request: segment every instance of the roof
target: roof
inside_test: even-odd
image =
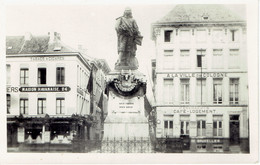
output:
[[[7,36],[6,39],[6,54],[36,54],[53,53],[57,53],[74,52],[78,52],[78,51],[70,47],[65,44],[59,39],[54,39],[52,42],[49,35],[36,36],[30,35],[30,37],[29,39],[24,36]]]
[[[166,15],[161,19],[156,22],[155,24],[166,23],[199,23],[208,22],[206,23],[215,22],[242,22],[246,21],[244,20],[230,10],[225,7],[224,5],[214,4],[186,4],[182,5],[177,5]]]

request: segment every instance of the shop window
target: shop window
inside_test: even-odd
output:
[[[224,65],[222,64],[224,64],[223,59],[223,50],[221,49],[213,49],[213,55],[212,64],[212,68],[216,69],[220,69],[223,68]]]
[[[54,123],[56,124],[51,124],[51,140],[52,140],[56,137],[57,139],[59,135],[68,136],[66,137],[70,136],[70,133],[71,129],[69,124],[61,123],[62,124]]]
[[[173,95],[174,89],[173,91],[174,87],[173,79],[164,79],[164,84],[163,89],[164,87],[163,94],[163,99],[165,104],[173,104],[174,94]]]
[[[180,132],[181,130],[180,134],[183,135],[189,135],[190,128],[189,127],[189,122],[190,118],[189,120],[190,116],[188,115],[181,115],[180,118],[181,123],[181,127]]]
[[[180,50],[180,69],[189,69],[190,67],[190,57],[189,59],[190,55],[190,50]]]
[[[173,135],[173,115],[164,115],[164,136],[167,137],[172,137]]]
[[[38,107],[37,105],[38,109],[37,107],[38,114],[45,114],[46,112],[46,98],[38,98]]]
[[[220,145],[213,145],[213,152],[223,152],[223,145],[219,144]]]
[[[181,121],[181,135],[189,135],[189,121]]]
[[[205,67],[207,66],[206,59],[206,50],[197,50],[197,67],[207,68]]]
[[[57,98],[56,101],[56,113],[59,114],[64,114],[65,112],[65,98]]]
[[[28,126],[25,130],[25,140],[30,143],[32,143],[32,141],[31,142],[30,139],[31,137],[31,141],[32,140],[35,140],[33,141],[37,143],[36,139],[38,138],[39,140],[38,142],[41,142],[42,136],[42,125],[38,124],[31,124],[33,125],[28,125]]]
[[[23,114],[28,114],[28,98],[21,98],[20,101],[20,113]]]
[[[189,104],[190,98],[190,92],[189,79],[181,79],[181,104]]]
[[[222,127],[223,123],[223,117],[219,115],[214,115],[213,118],[213,136],[223,136],[223,130],[222,132],[223,125]]]
[[[197,119],[197,136],[206,136],[206,120],[199,119],[198,121]]]
[[[213,103],[216,104],[222,104],[222,100],[223,102],[222,97],[222,79],[213,79]]]
[[[11,84],[11,68],[10,64],[6,64],[6,82],[7,84]]]
[[[47,81],[46,77],[47,79],[46,74],[46,68],[38,68],[38,84],[46,84],[46,79]]]
[[[200,150],[206,150],[206,144],[197,144],[197,149]]]
[[[7,103],[7,114],[10,114],[11,102],[11,95],[9,94],[6,95]]]
[[[23,85],[28,85],[29,77],[29,69],[27,68],[21,68],[20,71],[20,84]]]
[[[207,95],[206,80],[207,79],[203,79],[199,78],[197,79],[196,88],[196,98],[197,104],[202,104],[200,105],[205,104],[206,104]]]
[[[237,78],[231,78],[230,81],[230,90],[229,88],[230,92],[230,95],[229,100],[231,105],[236,104],[240,103],[239,102],[239,79]]]
[[[164,33],[164,42],[171,42],[171,39],[172,33],[174,31],[170,30],[165,30]]]
[[[56,84],[65,84],[65,68],[63,67],[57,67],[56,70]]]

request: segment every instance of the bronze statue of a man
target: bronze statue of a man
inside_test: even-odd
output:
[[[135,56],[137,48],[136,44],[141,45],[142,41],[142,37],[138,29],[137,23],[136,22],[133,18],[132,16],[132,12],[130,8],[126,8],[123,16],[116,19],[116,26],[115,28],[117,33],[118,39],[118,52],[119,56],[118,60],[116,64],[116,68],[133,69],[137,69],[138,67],[138,62]]]

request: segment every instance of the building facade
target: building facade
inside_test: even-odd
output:
[[[7,100],[7,132],[8,146],[20,144],[71,144],[73,140],[89,140],[94,139],[96,127],[99,124],[101,116],[97,116],[96,110],[91,107],[92,100],[96,94],[92,89],[90,85],[92,81],[92,60],[87,58],[79,51],[71,48],[63,43],[59,33],[54,32],[43,36],[33,36],[29,33],[24,36],[10,36],[6,38],[6,50],[7,92],[6,96]],[[105,74],[101,74],[100,77],[104,78]],[[108,71],[109,67],[104,65]]]
[[[177,5],[172,11],[160,20],[152,25],[152,38],[156,45],[156,59],[152,61],[152,65],[154,85],[154,92],[156,96],[156,115],[157,119],[156,132],[156,137],[158,140],[166,138],[181,139],[183,143],[183,149],[189,150],[193,152],[232,152],[233,146],[239,146],[241,150],[247,152],[249,151],[248,133],[248,89],[247,66],[246,33],[246,21],[237,16],[223,6],[219,5]]]

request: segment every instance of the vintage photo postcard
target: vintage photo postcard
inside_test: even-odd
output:
[[[3,81],[1,85],[2,102],[2,127],[3,162],[32,163],[174,163],[256,163],[258,159],[258,87],[257,16],[258,9],[257,1],[239,1],[202,3],[186,2],[130,2],[120,3],[115,1],[110,3],[102,2],[93,3],[89,1],[79,2],[49,3],[24,1],[28,3],[6,2],[1,7],[3,31],[1,64]]]

